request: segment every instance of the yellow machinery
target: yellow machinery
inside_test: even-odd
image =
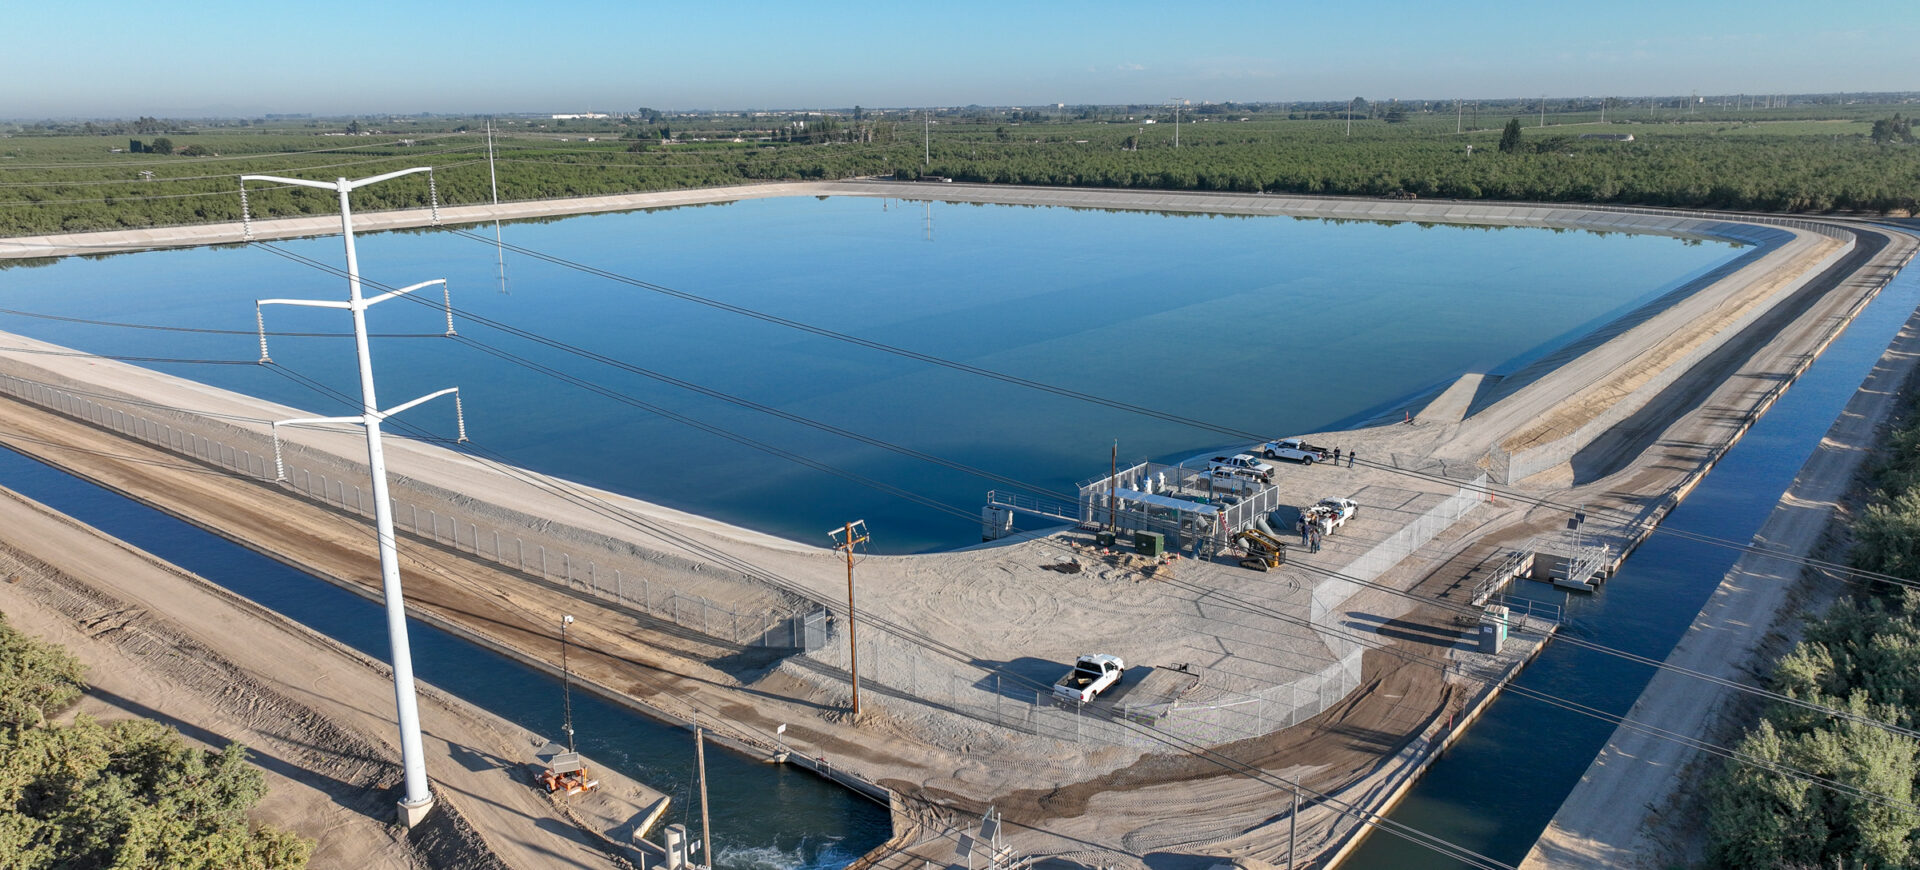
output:
[[[583,760],[576,752],[558,753],[553,759],[551,766],[540,774],[538,778],[550,795],[573,795],[593,790],[600,784],[596,779],[592,779],[589,771]]]
[[[1256,529],[1248,529],[1235,534],[1234,540],[1244,546],[1249,555],[1240,561],[1241,566],[1262,571],[1276,568],[1285,563],[1287,545],[1269,535]]]

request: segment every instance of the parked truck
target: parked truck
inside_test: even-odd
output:
[[[1262,455],[1269,459],[1283,459],[1309,465],[1317,461],[1325,461],[1331,458],[1331,451],[1325,448],[1309,444],[1297,438],[1285,438],[1269,442],[1262,447]]]
[[[1358,505],[1351,498],[1323,498],[1312,506],[1302,509],[1301,513],[1305,521],[1318,527],[1322,535],[1328,535],[1342,526],[1357,513]]]
[[[1079,656],[1074,668],[1053,685],[1056,699],[1083,704],[1090,702],[1120,681],[1125,669],[1124,661],[1120,657],[1109,654],[1091,654]]]
[[[1272,482],[1275,471],[1273,466],[1250,454],[1242,453],[1229,456],[1217,456],[1210,459],[1208,464],[1209,472],[1217,475],[1223,472],[1237,476],[1253,479],[1265,484]]]

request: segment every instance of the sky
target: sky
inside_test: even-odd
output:
[[[1920,1],[1864,0],[1838,4],[1752,0],[1453,2],[1003,2],[999,0],[936,3],[553,0],[537,3],[332,0],[326,3],[17,1],[6,13],[5,50],[0,52],[0,118],[257,116],[261,114],[475,113],[938,106],[1290,101],[1738,94],[1920,90]]]

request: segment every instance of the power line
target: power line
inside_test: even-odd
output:
[[[143,363],[193,364],[204,365],[258,365],[258,360],[203,359],[135,356],[91,353],[80,351],[32,348],[0,347],[0,353],[70,357],[84,357]]]
[[[1386,826],[1386,824],[1390,824],[1390,820],[1384,820],[1384,818],[1362,818],[1359,816],[1355,816],[1362,819],[1360,820],[1366,824],[1372,824],[1383,830],[1390,830],[1390,828],[1382,828],[1382,826]],[[911,632],[908,629],[908,633],[901,637],[907,640],[916,640],[933,641],[929,636],[925,636],[919,632]],[[1206,757],[1206,753],[1211,753],[1202,747],[1192,747],[1192,745],[1188,745],[1185,749],[1189,753],[1194,753],[1194,755],[1202,755],[1202,757]],[[1327,797],[1327,795],[1321,795],[1321,799],[1330,806],[1337,810],[1343,808],[1336,805],[1337,801],[1332,801],[1331,797]],[[1350,814],[1351,817],[1358,812],[1364,816],[1365,816],[1365,812],[1362,810],[1358,810],[1350,805],[1344,810],[1344,814]],[[1372,645],[1376,649],[1380,649],[1379,641],[1373,641],[1361,640],[1361,638],[1355,638],[1360,643],[1367,643],[1367,645]],[[896,634],[900,637],[900,626],[888,626],[889,634]],[[1241,770],[1252,776],[1259,776],[1264,773],[1257,770],[1253,772],[1248,772],[1248,770]],[[1875,796],[1860,790],[1860,793],[1857,793],[1857,797],[1873,797]],[[961,657],[957,660],[963,663],[968,663],[972,657]],[[1290,786],[1301,791],[1306,791],[1306,789],[1302,789],[1299,784],[1290,784]],[[1553,699],[1550,694],[1545,697],[1551,701],[1559,701],[1559,699]],[[763,574],[771,580],[777,577],[770,574]],[[1482,864],[1482,866],[1501,866],[1501,864]],[[803,590],[799,590],[799,593],[805,597],[810,597],[810,595],[806,595]],[[1791,772],[1791,768],[1784,768],[1784,770],[1780,770],[1780,772]],[[276,371],[282,371],[283,374],[285,369],[280,369],[280,367],[275,367]],[[618,511],[618,509],[613,510],[623,514],[627,511]],[[1624,723],[1625,722],[1624,718],[1620,718],[1620,722]],[[1210,759],[1210,761],[1220,762],[1216,759]],[[596,496],[592,501],[599,501]],[[941,647],[945,647],[945,643],[941,643]],[[1173,745],[1170,740],[1168,745]],[[1738,753],[1733,756],[1738,758]],[[947,647],[947,649],[952,649],[952,647]],[[607,507],[611,507],[611,505],[607,505]],[[973,661],[977,661],[977,659],[973,659]],[[1425,835],[1421,835],[1421,837],[1425,837]],[[1444,843],[1444,841],[1440,841],[1440,843]]]
[[[1371,465],[1371,463],[1368,464]]]
[[[362,143],[332,148],[291,151],[274,151],[226,156],[212,156],[192,159],[195,164],[272,158],[279,157],[342,152],[370,148],[393,147],[405,148],[398,139]],[[179,158],[164,160],[136,160],[39,164],[0,164],[0,170],[34,170],[161,165],[179,165]],[[421,138],[434,140],[474,134],[451,133],[435,136],[424,136]],[[160,135],[156,134],[133,134],[138,135]]]
[[[599,354],[582,350],[569,344],[468,312],[460,311],[463,317],[538,343],[596,362],[619,368],[706,395],[869,444],[998,482],[1046,495],[1065,498],[1062,494],[1043,487],[981,469],[954,462],[806,418],[676,378],[658,373]],[[1758,552],[1789,560],[1794,558],[1788,554],[1772,553],[1755,547],[1703,536],[1674,532],[1683,538],[1740,550]],[[829,473],[884,491],[896,489],[838,469],[820,468]],[[338,270],[273,246],[263,244],[267,249],[288,258],[339,274]],[[1374,467],[1425,479],[1456,484],[1452,480],[1426,473],[1390,468],[1369,462]],[[1615,655],[1639,659],[1635,654],[1614,650],[1570,637],[1567,642]],[[564,379],[582,388],[595,388],[589,382],[563,375],[554,370],[544,369],[546,374]],[[1427,603],[1439,603],[1388,587],[1373,585],[1383,591]],[[1528,499],[1510,494],[1509,498],[1549,507],[1564,507],[1543,499]],[[524,358],[510,355],[503,351],[487,350],[522,365],[534,365]],[[1723,680],[1722,686],[1748,692],[1760,691],[1755,688]],[[1804,559],[1803,563],[1829,569],[1841,567],[1830,563],[1820,563],[1816,560]],[[1885,581],[1919,586],[1890,575],[1880,575]],[[1849,718],[1844,711],[1825,709],[1827,714]],[[1666,668],[1665,663],[1645,660],[1644,664],[1658,668]],[[1774,699],[1788,703],[1804,703],[1776,695]],[[665,413],[655,406],[645,405],[645,409],[657,413]],[[618,393],[602,392],[609,397],[624,400]],[[479,344],[468,339],[462,341],[478,348]],[[1340,576],[1350,582],[1363,582],[1353,578]],[[1708,675],[1695,674],[1698,678],[1711,679]],[[1871,572],[1855,572],[1863,575]]]
[[[592,512],[647,534],[676,548],[708,558],[809,601],[826,605],[808,590],[794,582],[746,560],[660,528],[656,523],[608,502],[593,493],[562,480],[549,479],[516,467],[504,457],[470,442],[460,449],[493,469],[554,494]],[[874,627],[961,664],[991,673],[1018,684],[1044,690],[1047,686],[1017,674],[974,663],[983,659],[931,636],[866,612],[857,617]],[[1432,848],[1439,848],[1418,838],[1432,837],[1292,782],[1288,787],[1313,796],[1323,804],[1367,824]],[[1144,729],[1143,734],[1182,751],[1200,756],[1230,771],[1272,782],[1286,782],[1271,775],[1186,742]],[[309,384],[317,391],[345,399],[343,394],[277,366],[273,367]],[[1465,860],[1473,854],[1461,850],[1445,853]],[[1505,867],[1496,862],[1476,866]]]
[[[1211,589],[1201,587],[1170,578],[1168,583],[1197,593],[1196,601],[1211,598],[1248,612],[1303,626],[1309,630],[1343,638],[1369,649],[1374,649],[1409,662],[1438,667],[1445,674],[1448,670],[1447,666],[1412,654],[1384,642],[1360,636],[1331,625],[1317,625],[1309,619],[1303,619]],[[1606,721],[1617,726],[1626,726],[1658,736],[1663,732],[1659,729],[1545,693],[1530,690],[1528,696],[1551,703],[1562,708]],[[1920,809],[1901,802],[1822,778],[1814,774],[1781,765],[1774,764],[1769,769],[1784,775],[1789,775],[1863,798],[1872,799],[1903,809]],[[941,647],[953,648],[923,633],[895,625],[889,621],[883,624],[884,631],[923,646],[936,644]],[[760,577],[765,581],[779,584],[805,599],[819,601],[808,591],[769,572],[756,568],[750,575]],[[1693,748],[1710,748],[1723,757],[1745,761],[1744,756],[1736,751],[1697,741]],[[916,500],[965,517],[965,512],[913,495],[908,495]],[[1375,588],[1389,588],[1373,583],[1327,571],[1322,573]],[[970,664],[980,658],[963,653],[948,656],[957,661]],[[1862,717],[1842,716],[1866,724],[1882,727],[1890,726]],[[1837,711],[1833,711],[1803,702],[1801,706],[1839,715]],[[494,465],[512,467],[505,457],[498,457]],[[619,508],[607,505],[618,514],[628,514]],[[601,513],[618,520],[618,515]],[[1606,651],[1605,647],[1591,645],[1596,649]],[[605,503],[596,497],[589,495],[596,502]],[[1057,543],[1049,541],[1050,545],[1060,547]],[[1423,603],[1431,603],[1422,599],[1414,598]],[[873,619],[869,615],[857,618]],[[997,674],[991,667],[986,669]],[[849,618],[856,618],[850,613]]]
[[[1266,440],[1265,436],[1231,427],[1133,404],[859,337],[753,309],[681,291],[522,246],[504,246],[520,254],[605,279],[788,328],[906,358],[1126,412],[1257,442]],[[1920,583],[1798,556],[1799,563],[1883,582],[1920,587]],[[1577,506],[1524,495],[1487,484],[1477,487],[1482,492],[1516,501],[1569,512],[1581,509]],[[1461,482],[1431,474],[1370,462],[1362,463],[1376,469],[1433,481],[1444,480],[1457,485]],[[1717,542],[1716,545],[1764,553],[1793,561],[1797,558],[1736,542]],[[1655,524],[1649,533],[1666,534],[1704,542],[1714,541],[1704,536],[1670,530]],[[494,244],[480,235],[455,228],[451,232],[482,243]],[[1593,509],[1628,517],[1627,510],[1600,506]]]
[[[463,317],[583,358],[626,370],[705,395],[925,461],[1045,495],[1065,497],[1046,488],[856,433],[639,367],[462,310]],[[973,516],[886,483],[816,462],[757,440],[744,438],[568,374],[462,336],[463,343],[513,363],[686,424],[880,491],[972,521]],[[1898,728],[1876,720],[1682,668],[1569,636],[1565,642],[1660,669],[1684,674],[1722,686],[1837,717],[1888,728],[1908,736],[1920,737],[1920,733]],[[1464,613],[1479,611],[1425,598],[1408,591],[1326,570],[1302,566],[1317,574],[1359,584],[1406,599]],[[261,246],[287,258],[339,274],[335,268],[267,244]],[[1429,479],[1446,480],[1425,474],[1415,474]],[[1740,546],[1715,540],[1719,545]]]
[[[231,172],[207,175],[183,176],[157,176],[153,178],[132,179],[46,180],[30,181],[0,182],[0,188],[42,187],[47,188],[111,185],[137,185],[206,180],[229,180],[234,177]],[[399,160],[411,160],[420,157],[458,153],[475,150],[476,146],[454,148],[428,151],[412,151],[361,160],[306,166],[290,167],[287,171],[309,171],[370,164]],[[283,156],[278,154],[269,154],[262,157]],[[113,164],[118,165],[142,165],[138,164]],[[116,201],[127,197],[115,197]]]
[[[151,331],[254,337],[263,333],[256,330],[239,330],[189,327],[168,325],[131,323],[30,312],[16,309],[0,308],[0,315],[5,315],[67,323]],[[268,331],[263,334],[271,337],[352,338],[353,333],[322,332]],[[444,333],[368,333],[371,338],[444,338]]]

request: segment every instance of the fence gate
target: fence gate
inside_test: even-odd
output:
[[[827,624],[828,612],[824,609],[817,609],[800,617],[801,634],[799,646],[808,653],[820,649],[826,645],[828,640],[828,631]]]

